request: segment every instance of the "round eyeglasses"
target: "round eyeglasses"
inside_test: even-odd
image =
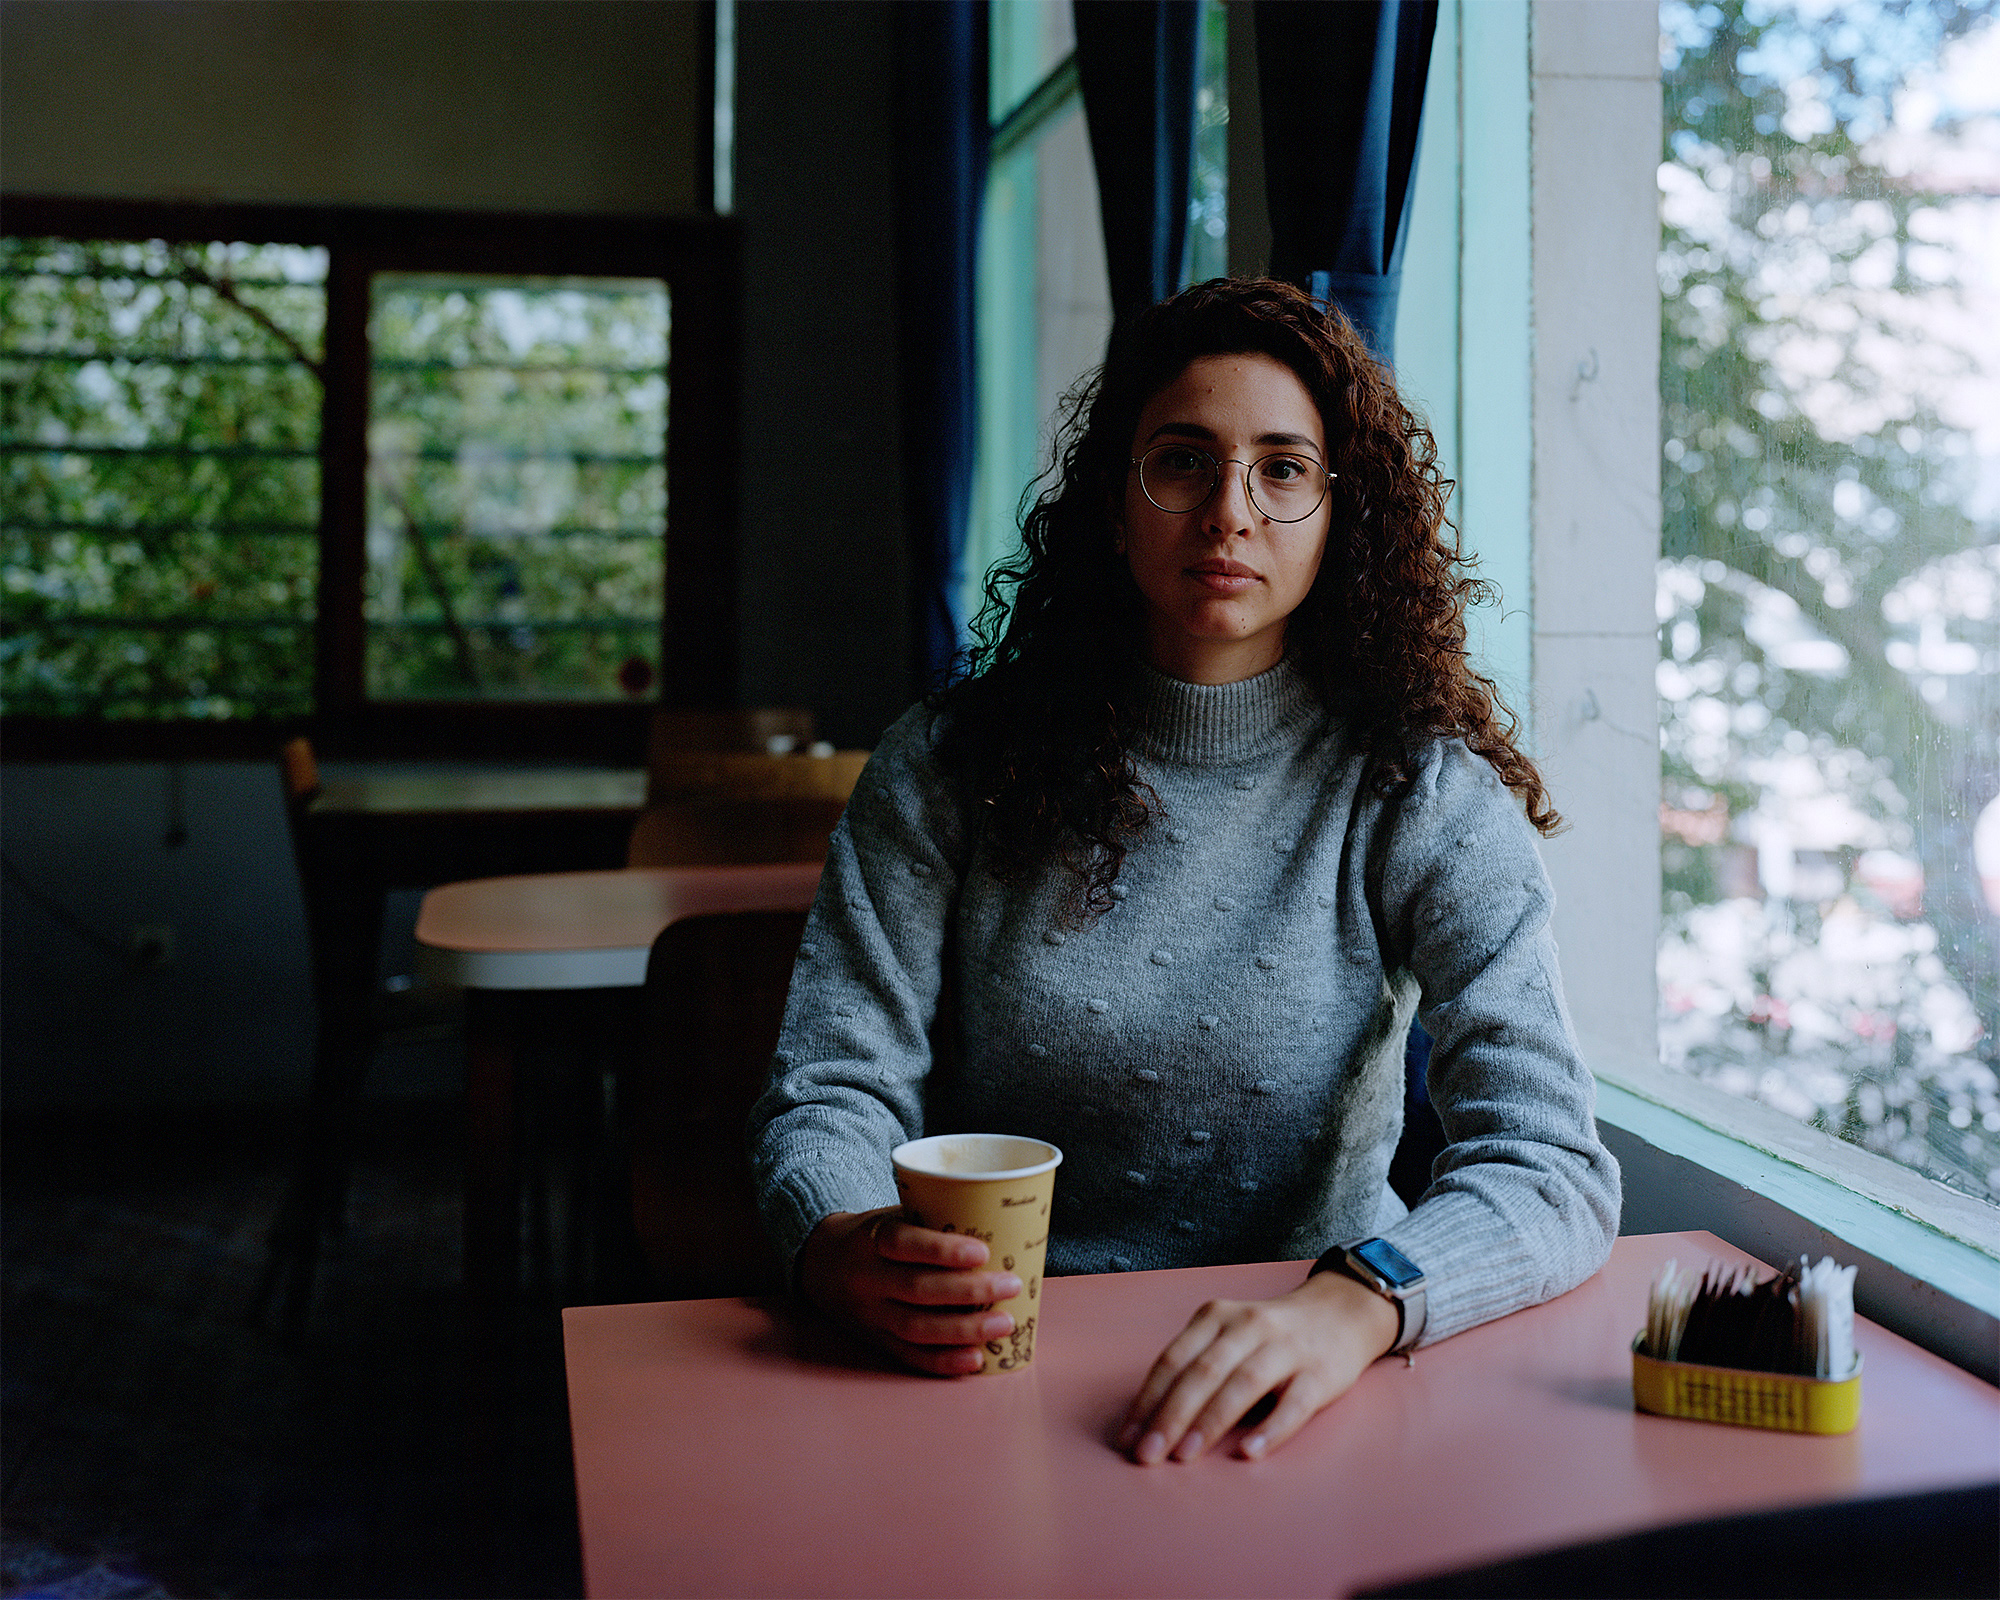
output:
[[[1335,475],[1310,456],[1289,452],[1275,452],[1248,463],[1220,462],[1207,452],[1182,443],[1166,442],[1154,446],[1128,464],[1139,469],[1140,485],[1149,502],[1172,515],[1191,512],[1205,504],[1219,486],[1223,464],[1245,465],[1245,484],[1250,501],[1257,512],[1272,522],[1288,523],[1303,520],[1319,508]]]

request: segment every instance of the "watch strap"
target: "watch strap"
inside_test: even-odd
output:
[[[1421,1279],[1402,1295],[1390,1292],[1374,1277],[1357,1267],[1350,1258],[1351,1245],[1338,1245],[1321,1255],[1309,1272],[1309,1277],[1325,1271],[1339,1272],[1379,1294],[1397,1307],[1399,1319],[1397,1336],[1387,1354],[1402,1354],[1413,1348],[1421,1338],[1427,1322],[1426,1283]]]
[[[1425,1285],[1420,1284],[1395,1301],[1400,1310],[1401,1319],[1397,1338],[1389,1353],[1400,1354],[1411,1350],[1422,1337],[1427,1321],[1427,1302]]]

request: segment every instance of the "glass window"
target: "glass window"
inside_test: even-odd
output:
[[[979,434],[972,513],[960,593],[961,618],[974,617],[983,603],[985,571],[1017,546],[1021,492],[1048,464],[1054,426],[1064,394],[1102,361],[1112,319],[1098,188],[1075,64],[1072,10],[1063,0],[991,0],[988,104],[992,130],[977,291]],[[1193,279],[1227,272],[1227,22],[1220,0],[1203,0],[1196,134],[1187,261]]]
[[[668,292],[661,280],[542,279],[381,273],[373,278],[366,597],[368,694],[373,698],[612,698],[646,691],[657,679],[665,565]]]
[[[989,0],[989,119],[997,129],[1075,52],[1073,8],[1062,0]]]
[[[205,207],[24,197],[11,201],[0,260],[0,707],[16,755],[259,754],[278,725],[312,718],[335,745],[358,752],[616,754],[661,696],[696,703],[726,696],[736,628],[731,585],[736,474],[670,466],[734,460],[732,230],[715,220],[521,216],[251,206]]]
[[[0,241],[0,469],[4,469],[4,531],[0,531],[0,701],[9,715],[138,719],[221,719],[302,714],[312,708],[320,491],[319,445],[328,253],[285,245],[181,244],[16,238]]]
[[[1661,6],[1666,135],[1661,187],[1663,557],[1660,568],[1664,911],[1659,967],[1665,1064],[1773,1106],[1980,1197],[2000,1192],[2000,499],[2000,22],[1991,11],[1934,0],[1827,8],[1746,0]]]
[[[1063,393],[1102,357],[1111,317],[1096,181],[1076,68],[1070,7],[1055,0],[994,0],[990,13],[989,110],[993,123],[977,282],[978,442],[972,510],[962,575],[961,622],[978,614],[986,571],[1018,543],[1017,511],[1023,489],[1045,464],[1049,426]]]
[[[1228,200],[1229,132],[1227,11],[1221,0],[1203,0],[1187,254],[1186,282],[1196,283],[1229,274]]]

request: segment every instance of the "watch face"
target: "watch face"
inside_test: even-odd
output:
[[[1373,1238],[1354,1246],[1349,1254],[1363,1261],[1393,1287],[1404,1288],[1422,1281],[1424,1274],[1413,1262],[1385,1240]]]

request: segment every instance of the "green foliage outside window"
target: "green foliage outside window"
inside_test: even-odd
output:
[[[320,488],[318,445],[326,254],[294,247],[0,240],[0,701],[14,715],[212,718],[299,714],[311,708]]]
[[[376,278],[373,309],[367,600],[369,692],[376,697],[616,697],[645,690],[658,671],[666,497],[668,296],[659,281],[541,280],[383,275]]]
[[[10,239],[0,245],[0,703],[10,715],[144,719],[295,717],[312,713],[323,491],[320,458],[328,252],[304,247]],[[380,699],[519,698],[613,700],[645,694],[657,683],[664,584],[669,300],[660,280],[451,278],[376,274],[371,308],[365,692]]]

